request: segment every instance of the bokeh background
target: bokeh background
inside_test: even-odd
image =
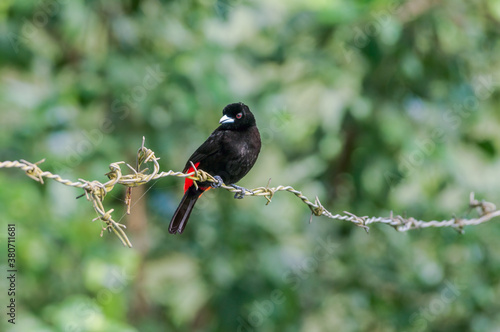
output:
[[[122,160],[133,164],[143,135],[147,146],[156,152],[163,170],[182,170],[186,159],[217,125],[224,105],[242,100],[255,112],[264,147],[256,166],[240,184],[249,187],[284,184],[296,187],[312,199],[318,194],[324,206],[335,212],[349,211],[358,215],[387,216],[392,211],[425,220],[476,216],[468,210],[468,195],[473,190],[478,198],[500,203],[500,119],[498,86],[500,82],[500,2],[494,0],[337,1],[333,0],[183,1],[2,0],[0,4],[0,160],[28,160],[34,162],[46,157],[43,168],[68,178],[105,181],[109,163]],[[122,218],[134,248],[125,248],[112,233],[100,237],[101,225],[86,198],[74,199],[83,192],[48,180],[41,186],[19,170],[1,169],[0,173],[1,281],[1,331],[500,331],[500,232],[497,221],[465,229],[464,236],[452,229],[429,229],[400,233],[385,225],[373,225],[369,234],[352,224],[317,217],[309,224],[310,210],[291,194],[278,193],[268,207],[264,198],[235,199],[225,190],[211,190],[199,201],[185,233],[178,237],[167,234],[168,223],[182,195],[182,179],[166,178],[134,190],[133,214]],[[17,325],[7,324],[6,228],[9,223],[17,224]],[[123,188],[117,188],[104,199],[118,220],[125,214]]]

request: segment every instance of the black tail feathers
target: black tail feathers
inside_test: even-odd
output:
[[[185,193],[180,203],[171,220],[169,227],[169,233],[174,234],[178,233],[181,234],[186,226],[191,213],[195,204],[202,192],[202,191],[195,189],[194,186],[189,188]]]

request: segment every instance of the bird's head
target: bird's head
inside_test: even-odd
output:
[[[244,129],[256,125],[255,119],[248,106],[240,102],[227,105],[223,110],[223,116],[220,120],[221,128],[223,129],[236,130]]]

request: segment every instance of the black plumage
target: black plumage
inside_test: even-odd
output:
[[[191,163],[198,169],[204,170],[213,176],[218,176],[226,184],[235,184],[247,174],[256,162],[261,148],[261,140],[254,116],[248,107],[242,103],[234,103],[226,106],[223,110],[223,116],[220,121],[220,125],[192,155],[185,164],[184,173],[193,171]],[[198,183],[198,190],[194,185],[192,180],[186,179],[185,184],[185,193],[177,209],[172,218],[168,231],[173,234],[183,232],[196,201],[205,191],[211,188],[211,182],[204,182]]]

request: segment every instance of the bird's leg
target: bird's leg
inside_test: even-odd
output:
[[[223,183],[223,181],[221,177],[217,175],[213,176],[213,177],[216,181],[211,184],[211,187],[215,189],[221,187]]]
[[[252,194],[254,193],[250,190],[243,187],[239,186],[235,184],[231,184],[230,186],[238,190],[240,190],[240,192],[236,192],[234,198],[237,199],[243,199],[245,195],[245,192],[248,192]]]

